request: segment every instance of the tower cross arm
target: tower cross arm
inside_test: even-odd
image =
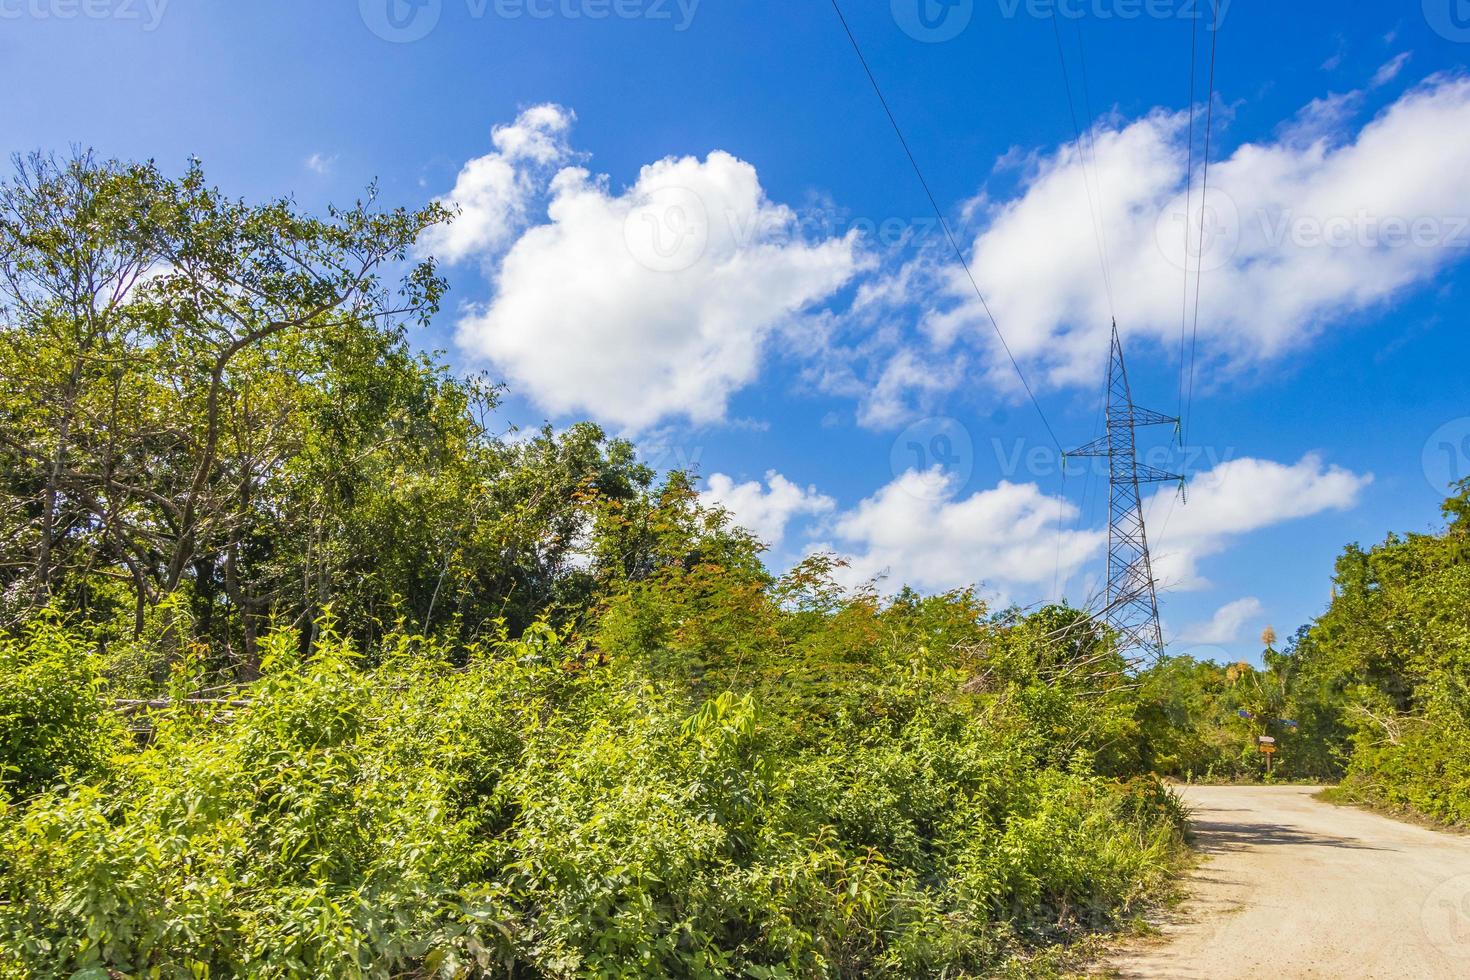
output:
[[[1174,482],[1183,484],[1185,480],[1183,476],[1165,471],[1139,462],[1136,467],[1137,479],[1139,483],[1165,483]]]
[[[1161,413],[1135,406],[1132,410],[1133,414],[1133,425],[1138,426],[1169,425],[1177,426],[1181,422],[1178,418],[1165,415]]]
[[[1064,458],[1106,457],[1110,455],[1110,437],[1104,436],[1077,449],[1069,451],[1064,454]]]

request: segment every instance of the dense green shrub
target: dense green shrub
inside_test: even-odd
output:
[[[962,653],[911,645],[912,634],[892,631],[864,655],[875,669],[847,691],[852,704],[815,727],[804,724],[793,702],[730,689],[706,698],[648,674],[632,651],[590,652],[541,627],[518,641],[453,651],[413,637],[391,637],[369,669],[349,644],[327,629],[312,657],[301,659],[297,637],[283,631],[265,640],[264,677],[242,693],[248,708],[195,705],[153,714],[153,742],[91,778],[40,796],[0,828],[0,964],[37,978],[108,969],[135,976],[294,976],[846,976],[985,975],[1039,945],[1119,922],[1168,876],[1179,840],[1179,818],[1151,783],[1119,785],[1095,774],[1090,752],[1075,752],[1067,768],[1039,767],[1014,695],[966,693]]]
[[[1371,550],[1351,546],[1337,562],[1333,605],[1303,636],[1297,659],[1318,703],[1336,707],[1330,721],[1348,737],[1351,753],[1341,797],[1420,814],[1447,824],[1470,826],[1470,603],[1470,492],[1463,490],[1444,505],[1449,524],[1441,535],[1392,536]]]
[[[0,786],[13,798],[25,799],[62,781],[86,776],[104,767],[111,752],[117,747],[120,730],[100,700],[99,661],[81,639],[61,627],[52,616],[37,621],[19,635],[0,634]]]

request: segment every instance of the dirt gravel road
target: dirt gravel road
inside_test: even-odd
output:
[[[1458,980],[1470,977],[1470,838],[1439,833],[1355,809],[1330,805],[1313,799],[1316,789],[1301,787],[1187,787],[1182,793],[1194,812],[1194,829],[1205,858],[1188,884],[1193,896],[1163,925],[1163,934],[1109,960],[1102,974],[1118,977],[1217,980],[1270,977],[1291,978]]]

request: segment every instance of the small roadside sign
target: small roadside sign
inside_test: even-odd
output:
[[[1276,739],[1272,736],[1258,736],[1259,752],[1266,758],[1266,766],[1267,776],[1271,774],[1272,762],[1274,755],[1277,751]]]

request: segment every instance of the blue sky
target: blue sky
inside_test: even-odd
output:
[[[1002,601],[1085,600],[1103,566],[1104,498],[1097,478],[1058,476],[1052,442],[973,298],[828,2],[700,0],[392,0],[208,3],[191,0],[0,0],[0,139],[11,152],[82,145],[179,169],[192,153],[226,191],[255,199],[291,193],[308,209],[350,199],[375,177],[389,203],[420,204],[440,195],[465,209],[459,223],[427,243],[452,280],[451,300],[421,343],[509,381],[506,424],[564,424],[588,416],[639,440],[662,465],[697,465],[713,498],[772,539],[775,566],[822,546],[850,557],[853,575],[944,588],[979,580]],[[1287,635],[1326,604],[1332,560],[1346,542],[1436,526],[1443,484],[1470,471],[1465,305],[1470,288],[1470,5],[1458,0],[1393,5],[1227,3],[1219,31],[1206,245],[1185,251],[1200,196],[1209,37],[1195,0],[869,0],[845,0],[846,14],[1059,441],[1077,446],[1094,438],[1110,316],[1124,332],[1137,402],[1178,414],[1180,330],[1191,331],[1190,254],[1201,253],[1199,342],[1186,457],[1158,457],[1196,480],[1186,507],[1168,490],[1148,501],[1160,557],[1165,625],[1179,650],[1253,658],[1266,623]],[[1185,223],[1192,30],[1198,27],[1193,210]],[[1056,43],[1060,34],[1082,145],[1080,153]],[[1157,453],[1171,434],[1159,430],[1142,442]]]

